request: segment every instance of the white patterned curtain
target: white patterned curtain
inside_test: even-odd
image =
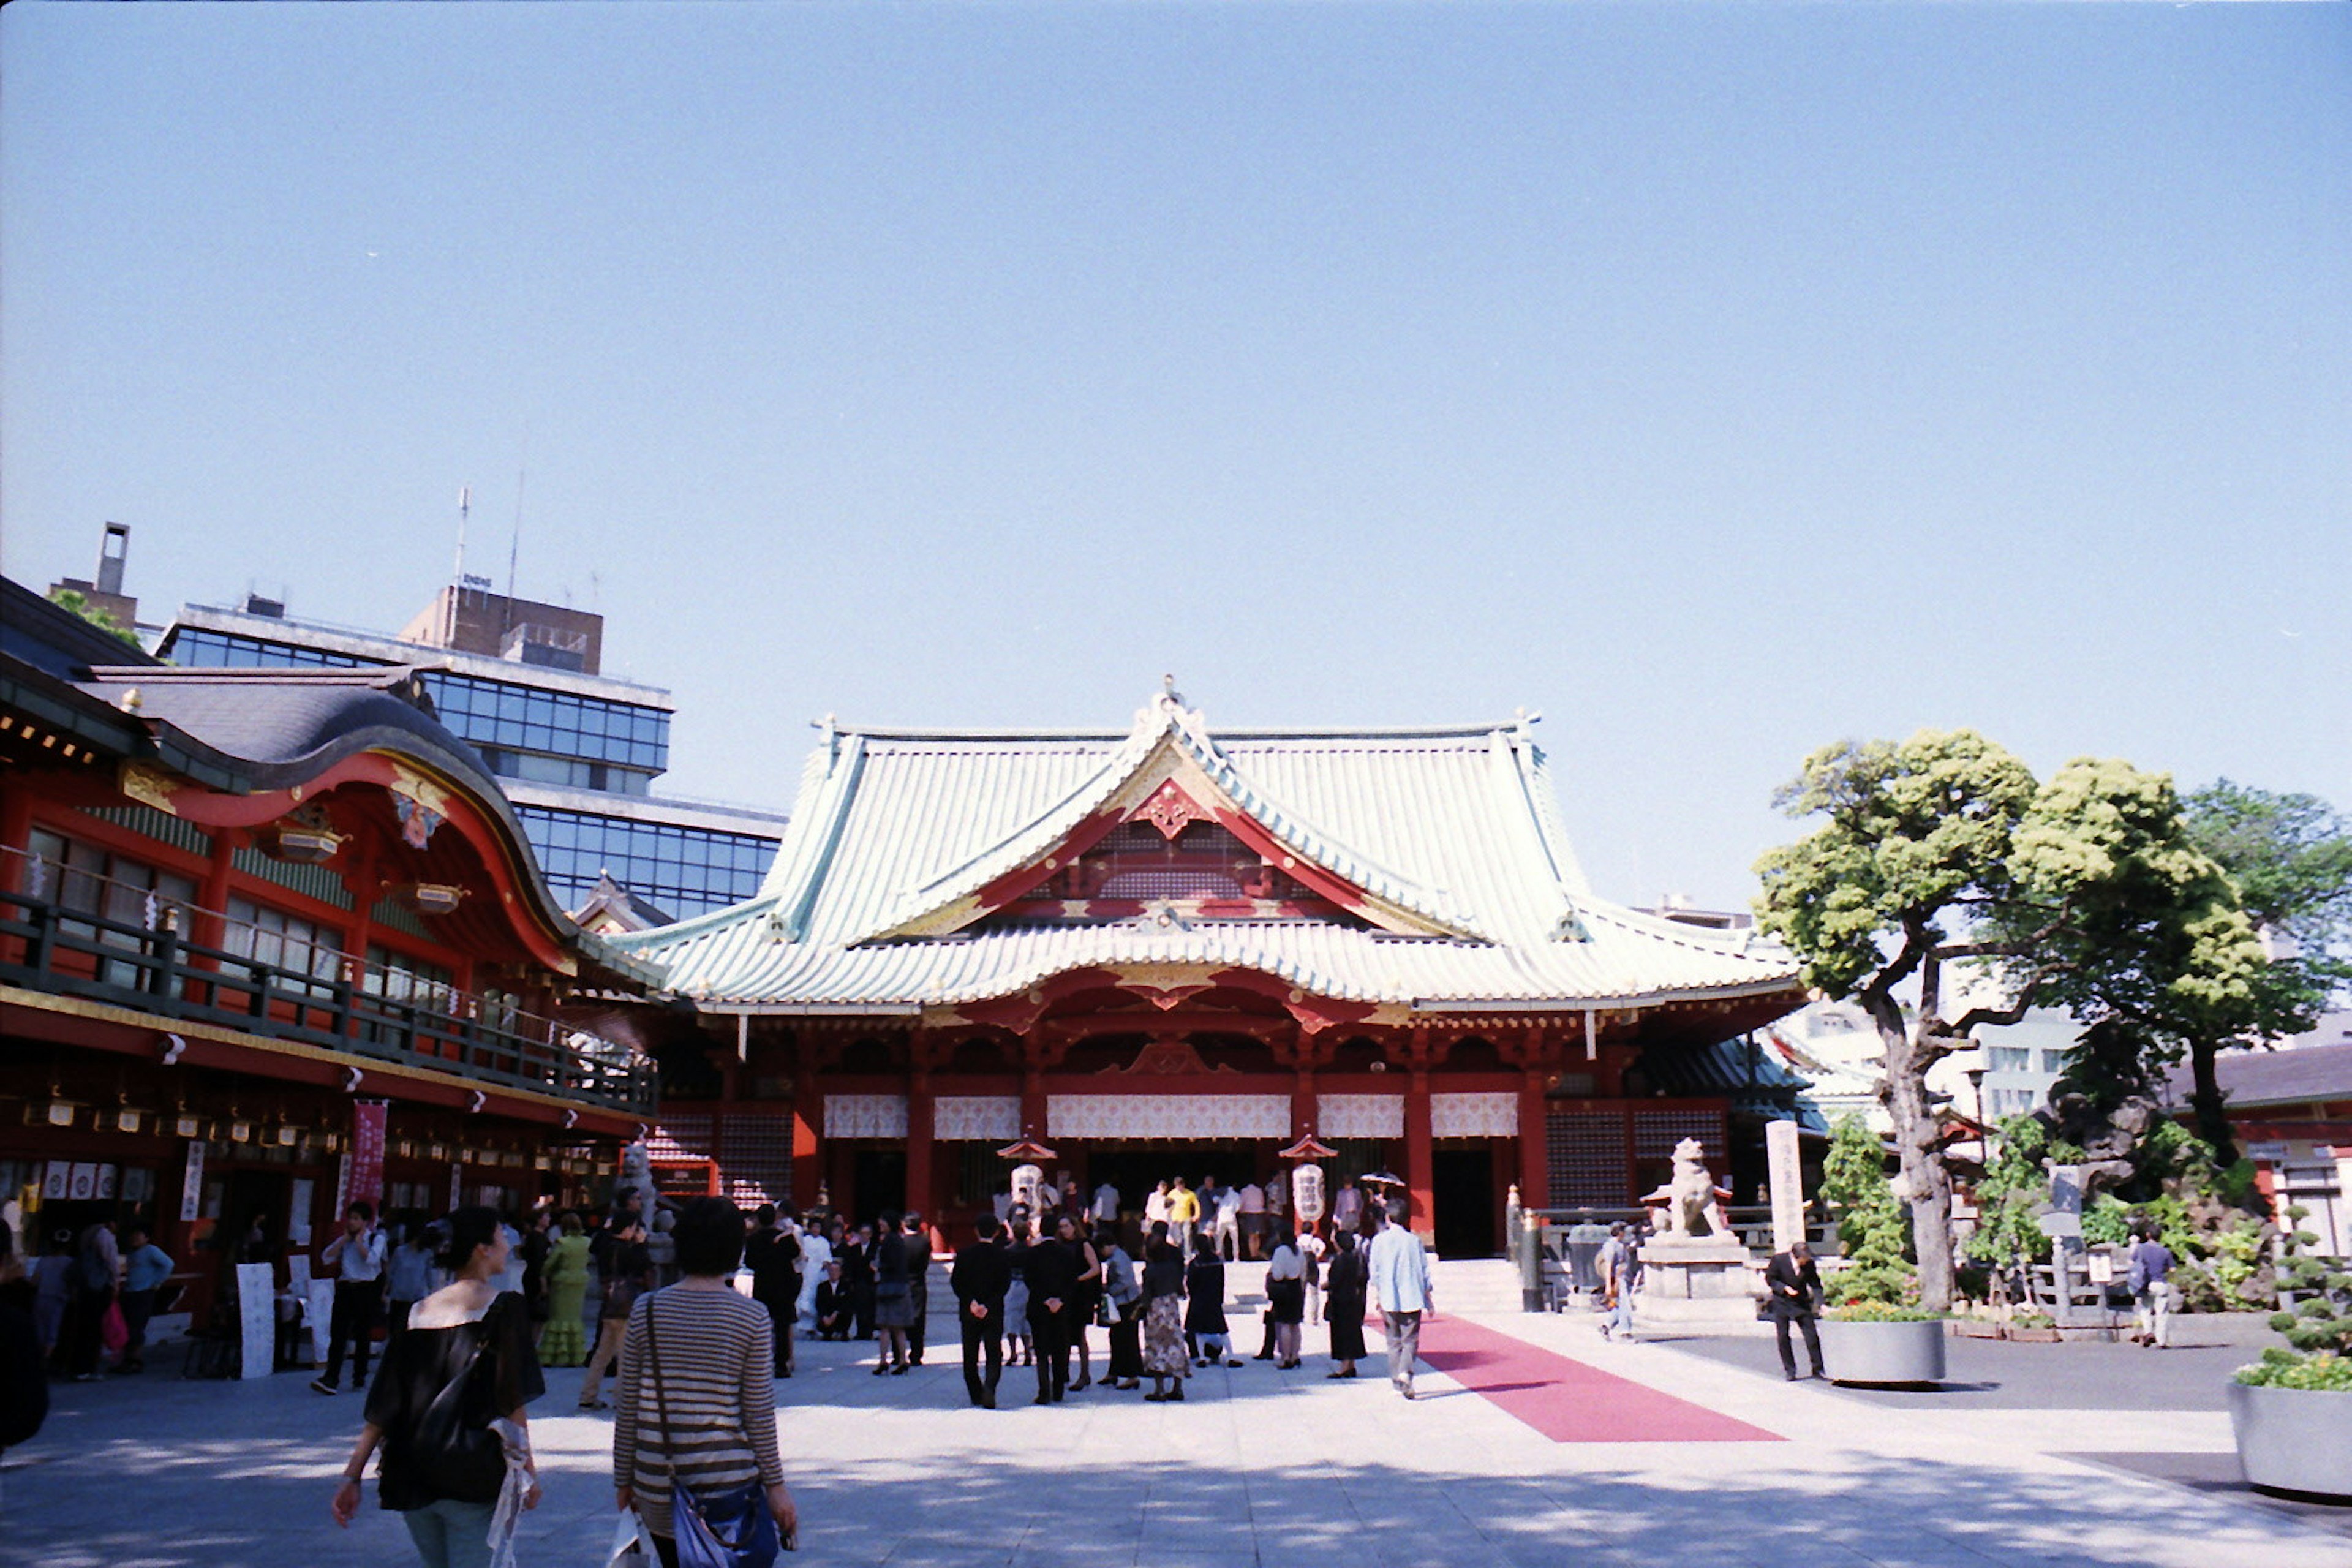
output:
[[[1325,1139],[1393,1139],[1404,1136],[1404,1100],[1402,1094],[1319,1094],[1316,1133]]]
[[[824,1135],[829,1138],[905,1138],[908,1131],[907,1100],[903,1095],[881,1094],[827,1094],[824,1099]]]
[[[1135,1140],[1172,1139],[1287,1139],[1291,1133],[1289,1096],[1282,1094],[1227,1094],[1220,1095],[1056,1095],[1048,1097],[1048,1137]]]
[[[939,1141],[976,1141],[1009,1142],[1021,1137],[1020,1100],[1018,1096],[940,1096],[934,1102],[934,1138]]]
[[[1431,1098],[1433,1136],[1437,1138],[1515,1137],[1518,1135],[1518,1095],[1513,1091],[1434,1092]]]

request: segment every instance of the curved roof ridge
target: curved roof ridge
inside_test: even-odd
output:
[[[1472,739],[1522,728],[1533,721],[1516,718],[1498,721],[1381,726],[1268,725],[1223,729],[1217,731],[1228,741],[1311,740]],[[835,721],[830,726],[838,734],[889,742],[984,742],[1126,740],[1133,731],[1083,726],[1032,728],[987,727],[863,726]],[[1153,703],[1171,700],[1170,694],[1159,694]]]
[[[1305,815],[1288,807],[1247,777],[1222,751],[1213,751],[1201,758],[1212,779],[1275,837],[1303,857],[1364,890],[1458,935],[1492,940],[1469,913],[1457,908],[1445,889],[1430,888],[1394,871],[1312,824]]]
[[[601,939],[608,945],[629,952],[672,947],[758,916],[776,904],[775,895],[762,893],[742,901],[668,924],[636,931],[611,933]]]
[[[1715,955],[1745,960],[1769,966],[1775,963],[1770,956],[1751,952],[1752,929],[1737,931],[1717,931],[1642,911],[1589,895],[1578,900],[1579,913],[1626,931]]]
[[[1288,850],[1407,914],[1457,935],[1492,939],[1441,889],[1428,889],[1373,860],[1277,801],[1252,781],[1223,750],[1202,714],[1171,691],[1157,694],[1139,710],[1125,743],[1083,783],[1021,826],[926,883],[853,942],[894,932],[933,917],[1034,859],[1128,788],[1163,744],[1173,744],[1199,768],[1211,783]]]

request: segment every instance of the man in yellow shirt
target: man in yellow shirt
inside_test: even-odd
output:
[[[1171,1236],[1184,1258],[1190,1259],[1198,1232],[1201,1215],[1200,1201],[1181,1176],[1175,1178],[1169,1200],[1169,1219]]]

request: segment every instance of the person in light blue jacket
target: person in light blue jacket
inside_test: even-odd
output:
[[[124,1227],[124,1279],[120,1304],[128,1335],[117,1372],[133,1374],[143,1370],[143,1351],[147,1328],[154,1310],[157,1291],[174,1269],[174,1260],[152,1243],[144,1226],[134,1221]]]

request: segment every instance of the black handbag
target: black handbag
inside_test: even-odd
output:
[[[502,1297],[480,1321],[478,1335],[460,1368],[436,1394],[418,1422],[408,1459],[417,1485],[434,1497],[466,1502],[496,1503],[504,1484],[507,1468],[503,1442],[486,1419],[478,1420],[481,1401],[469,1398],[478,1369],[504,1301]]]

